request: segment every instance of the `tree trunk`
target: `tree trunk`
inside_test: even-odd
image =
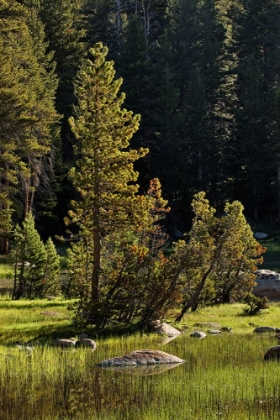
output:
[[[277,172],[278,184],[278,219],[280,222],[280,163],[277,168]]]
[[[101,253],[100,232],[97,228],[94,232],[94,259],[93,263],[92,282],[92,286],[91,295],[92,301],[98,301],[99,299],[99,282],[101,263],[100,265]]]
[[[176,317],[175,321],[179,322],[181,321],[184,315],[190,308],[194,311],[197,309],[198,305],[198,300],[206,281],[208,277],[212,271],[216,262],[219,251],[218,254],[214,257],[208,270],[204,273],[200,282],[194,293],[190,298],[184,305],[182,309],[180,314]]]

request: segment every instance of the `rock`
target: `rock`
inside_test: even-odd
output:
[[[258,239],[264,239],[268,237],[268,234],[261,232],[255,232],[254,235],[255,238]]]
[[[45,311],[40,312],[41,315],[49,316],[53,317],[57,316],[61,316],[61,314],[55,311],[47,310]]]
[[[214,335],[216,335],[221,334],[221,331],[219,330],[208,330],[207,333]]]
[[[181,363],[186,362],[176,356],[157,350],[149,350],[143,349],[145,350],[136,350],[123,356],[117,357],[99,362],[96,366],[103,367],[107,367],[116,366],[120,367],[131,366],[142,366],[149,365],[166,364]]]
[[[72,339],[63,339],[59,338],[54,340],[53,339],[52,345],[53,343],[53,346],[64,348],[68,348],[75,347],[76,340]]]
[[[192,326],[197,327],[199,327],[204,328],[202,327],[209,328],[215,328],[219,329],[221,326],[221,324],[213,322],[199,322],[201,323],[196,323]]]
[[[265,361],[275,359],[279,360],[280,358],[280,345],[276,345],[278,346],[270,347],[272,348],[268,349],[264,356],[264,359]]]
[[[87,347],[92,349],[94,351],[96,348],[96,343],[91,339],[86,337],[84,338],[80,338],[80,336],[77,342],[76,340],[75,347],[76,348]]]
[[[280,329],[276,328],[277,327],[265,326],[258,326],[260,327],[256,327],[253,332],[255,333],[259,333],[274,332],[276,333],[280,332]]]
[[[273,271],[263,269],[255,272],[256,276],[255,280],[256,284],[253,290],[254,295],[261,298],[265,296],[271,301],[280,301],[280,273]]]
[[[201,339],[206,337],[206,334],[203,332],[198,331],[194,331],[194,332],[190,334],[190,337],[198,338]]]
[[[169,343],[170,342],[174,340],[178,337],[180,336],[177,335],[175,336],[166,336],[162,339],[161,343],[164,345]]]
[[[176,368],[182,364],[180,363],[174,363],[172,364],[164,364],[148,365],[126,366],[113,366],[107,367],[105,368],[109,370],[115,372],[131,374],[139,376],[152,376],[156,375],[161,374],[169,370]]]
[[[231,327],[222,327],[221,330],[221,332],[229,332],[229,333],[233,331]]]
[[[184,236],[182,232],[180,231],[174,226],[174,234],[175,238],[182,238]]]
[[[78,339],[84,338],[88,338],[88,335],[86,333],[82,333],[78,335]]]
[[[154,331],[168,336],[168,337],[172,337],[180,335],[181,333],[180,331],[168,324],[164,322],[161,323],[160,321],[155,321],[153,328]]]
[[[29,346],[25,346],[17,344],[17,349],[18,347],[19,351],[25,352],[28,356],[32,356],[33,352],[33,348]]]

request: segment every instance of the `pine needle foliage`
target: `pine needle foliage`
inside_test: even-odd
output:
[[[99,299],[101,260],[101,240],[108,234],[133,223],[136,202],[135,195],[139,189],[136,183],[138,174],[133,168],[134,162],[148,153],[147,149],[134,150],[129,148],[129,142],[139,126],[140,116],[126,110],[123,106],[125,94],[119,92],[123,79],[115,79],[114,62],[105,60],[109,50],[101,42],[89,51],[89,57],[84,63],[79,72],[75,88],[78,103],[75,109],[75,115],[68,120],[76,138],[75,153],[77,158],[75,167],[70,170],[69,175],[75,188],[79,194],[78,200],[72,202],[72,209],[66,223],[75,222],[79,227],[81,232],[92,252],[91,296],[94,301]]]
[[[17,225],[14,230],[14,237],[12,251],[12,255],[14,262],[15,269],[14,276],[14,286],[12,299],[16,300],[24,297],[29,299],[45,297],[50,294],[56,295],[60,294],[59,276],[60,268],[60,262],[51,238],[49,238],[45,246],[38,233],[35,227],[35,223],[33,215],[29,214],[21,226]]]

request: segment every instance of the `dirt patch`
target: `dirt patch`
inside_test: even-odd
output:
[[[63,315],[59,313],[54,311],[47,310],[47,311],[40,312],[41,315],[49,316],[52,317],[61,316]]]

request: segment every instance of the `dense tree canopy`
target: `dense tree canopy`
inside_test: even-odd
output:
[[[0,122],[5,129],[1,132],[19,133],[22,138],[28,124],[35,127],[36,112],[40,116],[38,106],[31,111],[19,112],[19,107],[32,108],[32,101],[40,105],[44,116],[51,117],[36,122],[36,138],[33,133],[32,142],[37,141],[43,156],[51,150],[56,152],[55,176],[51,185],[52,200],[38,200],[47,190],[41,192],[35,205],[40,213],[51,211],[61,223],[74,192],[66,179],[68,168],[73,165],[72,145],[76,142],[67,123],[75,103],[74,82],[78,70],[87,52],[96,42],[101,41],[109,48],[108,57],[114,59],[117,77],[123,77],[123,87],[126,94],[125,106],[141,116],[141,123],[131,142],[134,147],[150,147],[149,157],[136,163],[141,191],[145,191],[151,178],[158,177],[172,206],[171,216],[183,230],[190,225],[190,204],[192,195],[203,188],[220,208],[226,199],[237,199],[243,203],[247,215],[256,219],[277,220],[279,212],[279,89],[279,24],[279,5],[277,0],[266,2],[243,0],[180,1],[134,1],[86,0],[72,1],[10,0],[2,3],[1,12],[2,30],[1,34],[2,54],[2,103],[6,105]],[[0,170],[10,174],[11,181],[2,181],[2,189],[13,187],[17,169],[21,164],[21,183],[17,193],[25,197],[25,208],[32,207],[39,173],[47,164],[30,153],[22,141],[20,152],[14,142],[3,137],[1,147],[5,152]],[[16,207],[14,195],[3,191],[1,202],[7,223]],[[62,121],[60,137],[54,142],[53,122],[57,118],[56,111]],[[21,54],[22,64],[25,56],[30,56],[27,67],[15,67],[14,58]],[[16,37],[15,24],[22,37]],[[32,96],[26,91],[33,84]],[[52,136],[52,146],[46,140]],[[28,171],[37,174],[30,178]],[[41,67],[40,80],[37,72]]]

